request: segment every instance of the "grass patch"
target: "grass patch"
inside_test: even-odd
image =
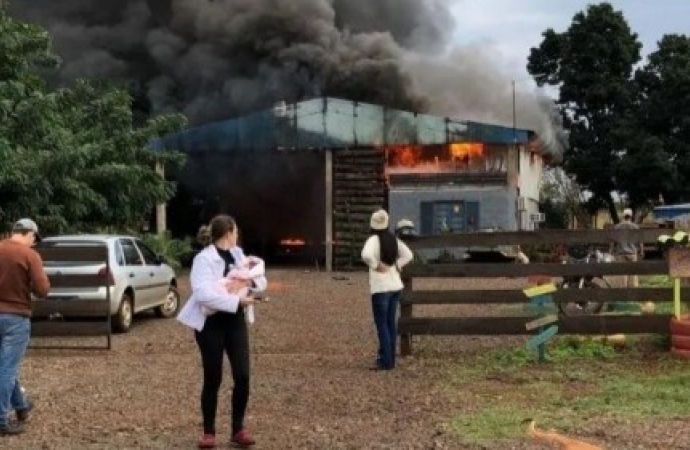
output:
[[[686,400],[687,393],[690,389],[690,373],[673,373],[653,376],[640,376],[633,374],[624,375],[611,379],[604,379],[601,383],[600,392],[596,395],[574,398],[570,405],[573,409],[585,413],[595,412],[602,414],[632,418],[682,416],[690,414],[690,405]]]
[[[525,437],[525,420],[533,418],[545,428],[556,428],[567,433],[579,429],[589,421],[601,416],[624,420],[640,420],[651,417],[690,417],[690,403],[685,399],[690,389],[690,375],[685,361],[674,360],[665,352],[648,353],[653,348],[629,344],[622,352],[597,339],[580,339],[562,337],[549,346],[549,362],[542,364],[535,362],[535,354],[522,349],[497,351],[475,356],[471,365],[460,366],[451,379],[449,392],[462,392],[463,408],[451,422],[450,427],[468,444],[487,444],[510,441]],[[646,338],[645,344],[654,343],[659,337]]]
[[[475,444],[480,443],[509,441],[524,432],[525,427],[520,420],[516,420],[517,413],[514,409],[498,407],[484,410],[472,416],[455,419],[451,425],[451,429],[462,436],[464,441]]]
[[[673,288],[673,280],[669,276],[665,275],[652,275],[650,276],[639,276],[639,282],[640,286],[645,287],[664,287]]]

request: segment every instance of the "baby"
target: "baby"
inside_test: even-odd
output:
[[[233,281],[251,281],[265,275],[265,263],[261,258],[254,256],[247,256],[239,265],[230,270],[226,276],[219,281],[223,288],[226,290]],[[254,323],[254,315],[253,306],[246,307],[247,322]],[[239,289],[235,294],[241,298],[249,295],[250,288],[246,286]],[[202,306],[202,312],[206,317],[213,314],[217,311]]]

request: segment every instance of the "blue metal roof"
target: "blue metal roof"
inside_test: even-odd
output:
[[[672,220],[680,216],[690,214],[690,203],[681,204],[660,206],[654,208],[654,215],[656,219],[661,220]]]
[[[231,119],[190,128],[152,142],[152,149],[157,152],[164,148],[178,150],[188,153],[209,151],[262,150],[281,148],[289,149],[322,148],[349,148],[358,146],[405,145],[421,145],[444,144],[451,142],[480,142],[497,144],[528,143],[531,132],[526,130],[409,112],[371,104],[331,98],[317,98]]]

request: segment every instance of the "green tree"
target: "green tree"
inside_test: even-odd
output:
[[[635,73],[635,82],[638,89],[637,108],[629,114],[627,126],[621,128],[621,138],[626,144],[626,157],[621,160],[618,171],[622,187],[628,195],[631,205],[657,204],[661,200],[670,203],[690,201],[690,37],[682,35],[666,35],[661,40],[656,51],[650,54],[646,65]]]
[[[547,84],[560,88],[556,103],[563,117],[564,126],[569,132],[569,146],[564,155],[564,168],[582,188],[590,191],[595,198],[607,206],[614,220],[619,220],[611,192],[619,190],[616,175],[622,153],[620,142],[616,140],[615,134],[634,105],[635,95],[635,85],[631,82],[633,67],[640,59],[641,45],[620,11],[615,11],[608,2],[589,6],[586,11],[576,13],[569,28],[560,34],[549,28],[543,34],[543,40],[539,47],[531,48],[527,68],[539,86]]]
[[[134,128],[130,96],[126,91],[113,86],[92,84],[78,80],[73,88],[49,91],[38,73],[39,68],[53,66],[59,61],[50,51],[50,38],[42,28],[15,21],[0,7],[0,137],[0,221],[7,224],[19,217],[30,215],[36,218],[47,232],[94,229],[103,225],[126,226],[139,225],[145,220],[156,203],[166,201],[174,194],[174,184],[164,180],[155,172],[155,164],[178,165],[183,162],[181,154],[170,152],[153,153],[147,148],[152,139],[181,128],[185,122],[182,116],[170,115],[153,118],[141,127]]]

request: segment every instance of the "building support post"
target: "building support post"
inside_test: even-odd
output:
[[[325,151],[325,266],[327,272],[333,272],[333,156],[331,148]]]
[[[156,232],[159,234],[165,233],[167,230],[167,225],[166,221],[167,217],[166,204],[164,203],[160,203],[156,205]],[[164,179],[165,175],[164,166],[161,162],[157,162],[155,167],[156,173]]]

